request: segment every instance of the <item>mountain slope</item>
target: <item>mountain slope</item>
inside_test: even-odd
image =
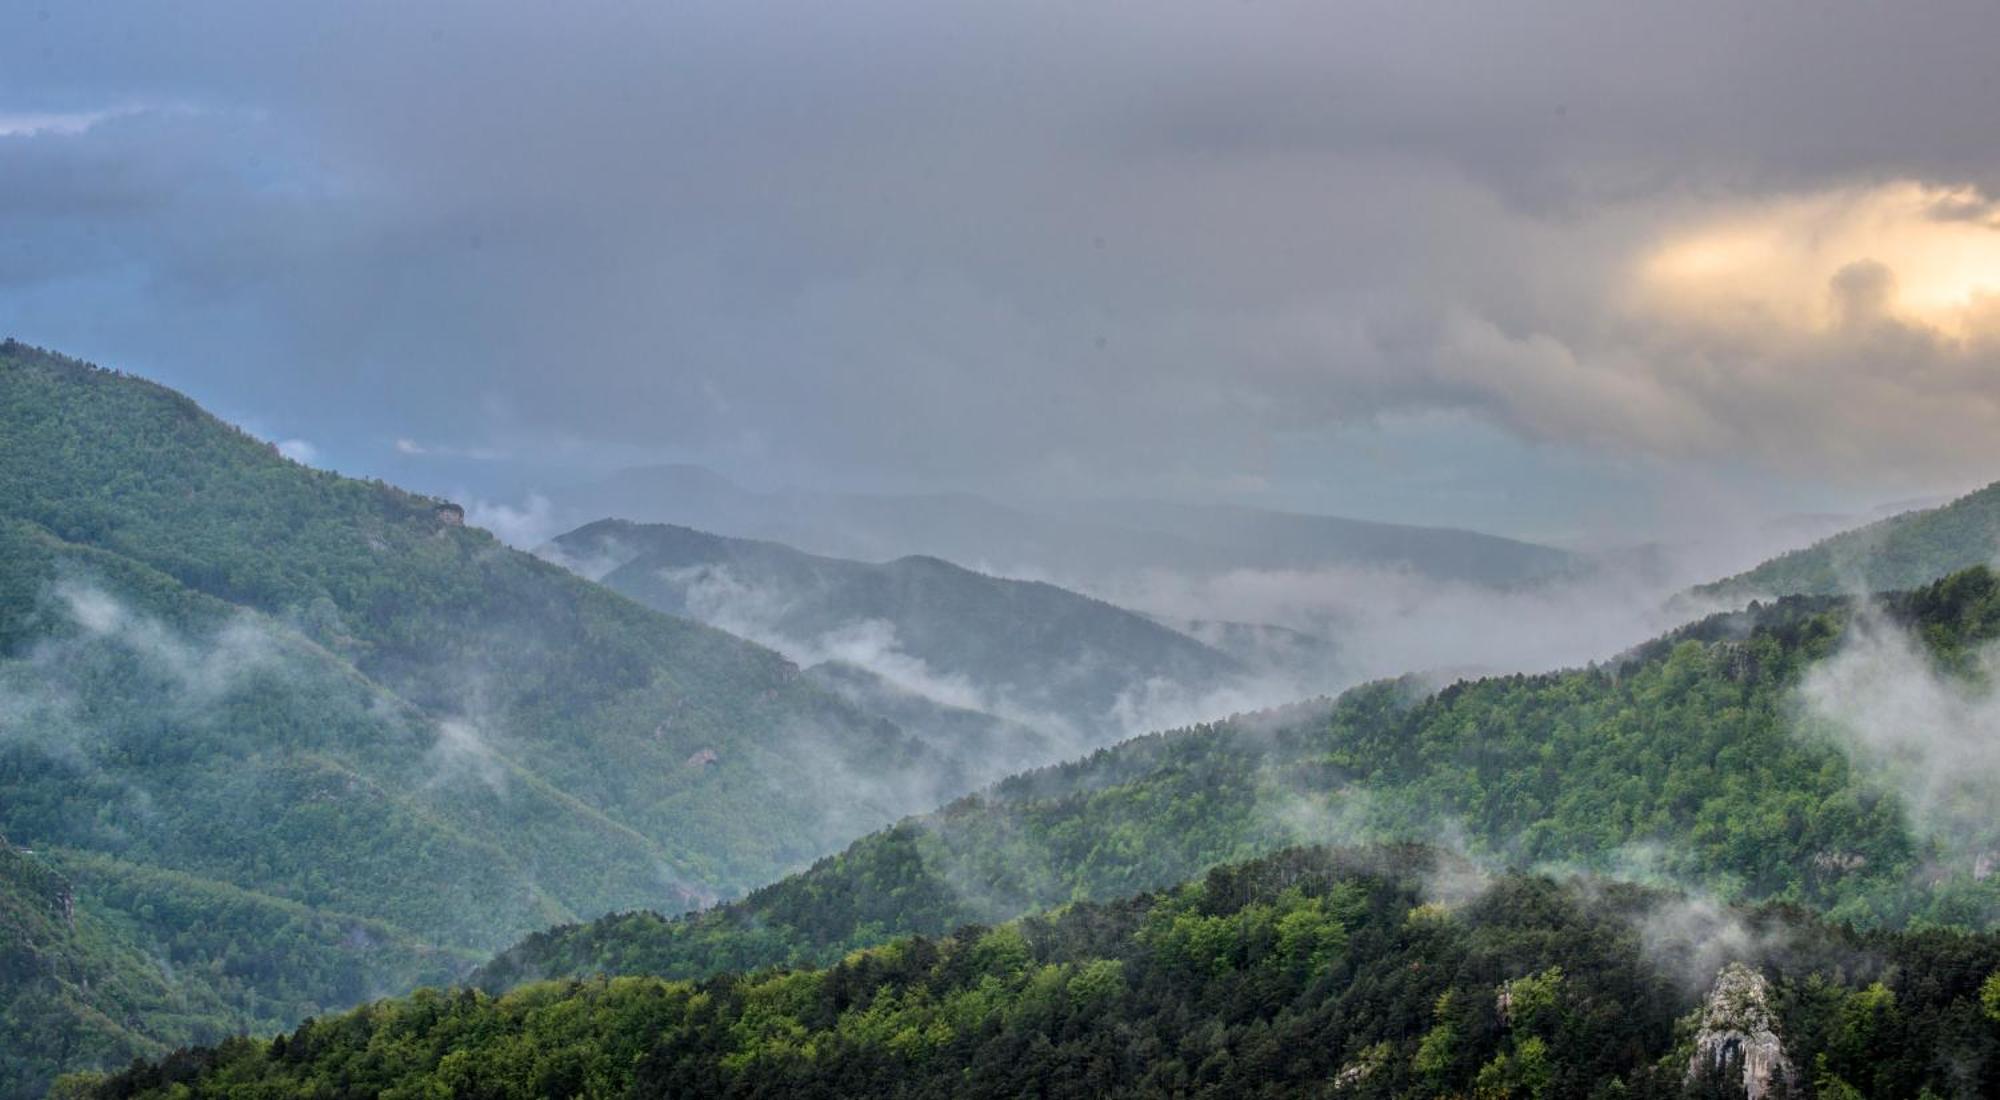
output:
[[[1752,1070],[1744,1048],[1759,1042],[1758,1085],[1825,1096],[1991,1095],[2000,1082],[2000,1029],[1983,991],[2000,989],[2000,936],[1935,933],[1859,936],[1791,914],[1739,914],[1628,885],[1516,875],[1482,879],[1444,857],[1411,848],[1382,851],[1295,851],[1216,871],[1172,891],[860,952],[825,970],[733,975],[696,984],[641,978],[529,987],[499,998],[427,992],[266,1041],[244,1040],[178,1055],[78,1089],[105,1098],[199,1095],[553,1095],[1002,1097],[1281,1096],[1683,1097],[1741,1095]]]
[[[1246,680],[1250,669],[1230,656],[1147,618],[1052,585],[986,576],[934,558],[907,557],[876,564],[810,555],[778,544],[715,536],[686,528],[606,520],[556,538],[548,552],[589,569],[603,584],[661,611],[709,622],[802,656],[844,658],[938,701],[984,710],[1064,735],[1081,748],[1162,724],[1155,717],[1178,710],[1181,722],[1200,701]],[[1014,769],[1052,757],[1022,757]]]
[[[176,873],[138,868],[84,852],[16,849],[0,838],[0,1037],[0,1095],[40,1096],[57,1073],[81,1067],[119,1065],[184,1044],[213,1042],[244,1030],[267,1031],[418,983],[442,982],[461,970],[463,957],[424,946],[388,925],[258,895]]]
[[[1739,575],[1696,588],[1695,596],[1722,599],[1911,589],[1959,570],[2000,561],[2000,482],[1937,507],[1907,512],[1826,538],[1809,547],[1781,555]]]
[[[173,1012],[171,992],[157,972],[128,957],[103,962],[101,956],[119,953],[87,912],[79,922],[72,884],[32,854],[24,853],[0,839],[0,1032],[9,1040],[0,1046],[0,1092],[15,1084],[45,1087],[58,1071],[76,1066],[121,1064],[142,1055],[156,1055],[169,1049],[162,1039],[181,1042],[216,1039],[220,1033],[196,1031],[185,1011]],[[124,1022],[135,1015],[159,1016],[171,1013],[171,1023],[155,1023],[154,1038],[136,1033]],[[126,980],[106,983],[111,974]]]
[[[1805,684],[1836,666],[1863,685],[1893,673],[1904,701],[1935,673],[1939,692],[1979,692],[1976,678],[1954,687],[2000,632],[2000,581],[1981,568],[1885,603],[1894,626],[1868,626],[1845,600],[1806,597],[1701,621],[1598,668],[1463,682],[1433,693],[1403,681],[1353,689],[1330,707],[1306,707],[1134,740],[1076,762],[1015,777],[936,813],[902,823],[734,904],[675,920],[638,912],[536,934],[486,966],[475,980],[493,990],[525,980],[609,972],[694,976],[727,969],[823,962],[897,934],[939,935],[966,922],[991,921],[1080,898],[1106,898],[1174,883],[1208,866],[1303,842],[1457,836],[1471,850],[1517,865],[1556,863],[1671,877],[1741,900],[1780,899],[1872,925],[1922,919],[1978,925],[2000,923],[2000,877],[1985,874],[2000,843],[1990,778],[1975,771],[1963,787],[1936,787],[1923,762],[1857,756],[1853,736],[1800,706]],[[1890,631],[1930,650],[1907,667],[1874,669],[1830,662],[1870,659],[1868,640]],[[1921,803],[1931,790],[1948,790],[1957,802]]]
[[[766,880],[967,784],[925,746],[816,685],[778,654],[708,627],[660,614],[463,526],[438,501],[300,466],[154,384],[11,343],[0,344],[0,832],[71,869],[83,918],[163,936],[207,1023],[220,1029],[268,1025],[435,978],[539,925],[635,905],[681,907]],[[155,919],[198,894],[225,915],[175,931]],[[132,1033],[177,1042],[190,1034],[142,1012]],[[845,780],[863,773],[881,782],[861,792]],[[257,939],[282,925],[280,944]]]

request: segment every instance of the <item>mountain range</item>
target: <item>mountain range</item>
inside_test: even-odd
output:
[[[1270,625],[1146,616],[1049,584],[996,577],[903,549],[872,562],[630,519],[593,522],[530,556],[464,524],[456,504],[299,465],[155,384],[9,342],[0,346],[0,1029],[0,1094],[37,1095],[61,1072],[143,1060],[126,1074],[65,1079],[63,1094],[482,1092],[949,1093],[1239,1093],[1320,1085],[1347,1094],[1622,1095],[1731,1087],[1730,1033],[1781,1044],[1778,1080],[1827,1095],[1981,1094],[2000,1050],[2000,830],[1979,736],[1995,705],[1984,675],[2000,633],[2000,580],[1989,570],[1993,489],[1836,538],[1703,591],[1710,598],[1781,597],[1703,618],[1605,661],[1541,675],[1388,679],[1324,699],[1124,738],[1169,711],[1139,705],[1164,685],[1212,708],[1262,673],[1327,668],[1344,644]],[[1317,518],[1111,504],[1021,526],[1158,543],[1158,561],[1354,561],[1502,587],[1560,576],[1573,560],[1465,533],[1358,532]],[[825,515],[959,516],[961,534],[998,522],[984,501],[804,508]],[[1712,1018],[1748,995],[1757,1005],[1749,1033]],[[1895,590],[1847,597],[1848,576],[1892,578]],[[1718,972],[1717,943],[1755,965]],[[463,982],[474,988],[398,997],[416,986]]]
[[[1436,687],[1402,679],[1354,688],[1329,705],[1302,706],[1134,739],[1065,765],[1030,772],[861,840],[839,855],[730,904],[676,920],[639,912],[537,934],[488,965],[474,980],[496,991],[520,981],[613,972],[685,977],[760,966],[821,964],[900,935],[941,935],[964,923],[1000,921],[1079,898],[1109,899],[1172,885],[1217,864],[1297,844],[1455,837],[1465,852],[1502,865],[1575,867],[1685,883],[1740,903],[1781,900],[1868,925],[1929,921],[1990,925],[2000,918],[2000,879],[1990,875],[2000,836],[1982,801],[1941,816],[1930,769],[1949,762],[1886,758],[1891,750],[1810,711],[1800,734],[1801,693],[1832,691],[1827,678],[1923,672],[1929,660],[1892,649],[1857,669],[1840,662],[1851,636],[1904,638],[1949,665],[1963,665],[2000,637],[2000,580],[1981,567],[1907,595],[1885,597],[1886,624],[1843,597],[1798,597],[1701,620],[1603,665],[1544,675],[1495,677]]]
[[[772,646],[808,666],[831,660],[864,667],[903,690],[1045,731],[1076,752],[1134,733],[1182,723],[1262,691],[1284,697],[1310,693],[1289,681],[1280,688],[1251,681],[1276,674],[1152,619],[1046,583],[991,577],[924,555],[870,563],[807,554],[776,543],[722,537],[682,527],[606,520],[559,537],[541,552],[656,610],[701,621]],[[1056,758],[1015,755],[1010,771]],[[1254,649],[1256,638],[1221,639],[1245,653]],[[1331,687],[1337,674],[1329,660],[1320,687]]]
[[[1188,505],[1140,499],[1009,504],[966,493],[909,495],[749,490],[702,466],[668,465],[635,468],[555,494],[554,508],[579,523],[604,517],[680,525],[737,537],[780,542],[812,553],[874,561],[915,554],[942,558],[987,571],[1042,577],[1090,591],[1112,578],[1155,569],[1196,575],[1244,570],[1368,569],[1409,571],[1431,579],[1503,586],[1550,578],[1583,565],[1577,556],[1556,548],[1460,529],[1411,526],[1226,505]]]

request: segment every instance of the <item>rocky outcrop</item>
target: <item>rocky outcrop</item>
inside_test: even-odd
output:
[[[1845,874],[1866,868],[1868,861],[1865,855],[1853,852],[1825,850],[1815,853],[1811,858],[1812,865],[1816,870],[1832,874]]]
[[[1333,1081],[1333,1091],[1343,1092],[1359,1088],[1387,1063],[1391,1050],[1387,1043],[1378,1043],[1361,1051],[1358,1056],[1346,1063],[1336,1074]]]
[[[1769,986],[1762,974],[1741,963],[1731,962],[1722,968],[1703,1008],[1688,1071],[1690,1081],[1710,1071],[1731,1077],[1740,1069],[1742,1083],[1749,1100],[1762,1100],[1778,1082],[1794,1081],[1795,1071],[1784,1050],[1769,1003]]]
[[[1734,682],[1742,683],[1752,681],[1758,676],[1759,668],[1756,654],[1748,645],[1738,642],[1723,642],[1716,645],[1714,651],[1719,668],[1725,677]]]

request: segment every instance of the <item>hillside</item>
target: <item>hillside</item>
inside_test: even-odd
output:
[[[1190,506],[1141,500],[1093,500],[1076,503],[1003,503],[966,493],[912,495],[833,493],[792,490],[755,493],[701,466],[636,467],[556,495],[556,508],[577,522],[608,515],[641,522],[677,524],[738,537],[781,542],[810,552],[873,561],[914,554],[1046,577],[1085,586],[1144,569],[1203,574],[1243,569],[1405,569],[1436,580],[1507,586],[1553,576],[1582,564],[1574,556],[1554,548],[1460,529],[1415,526],[1242,507]]]
[[[0,839],[0,1037],[0,1095],[37,1096],[58,1072],[85,1066],[114,1066],[190,1043],[210,1043],[239,1032],[286,1029],[301,1019],[416,985],[444,982],[463,970],[464,957],[416,943],[389,925],[260,896],[174,872],[146,869],[80,853],[18,850]]]
[[[691,617],[769,644],[808,662],[839,658],[941,703],[987,711],[1059,736],[1074,750],[1198,715],[1202,701],[1248,680],[1251,669],[1234,658],[1142,615],[1048,584],[991,577],[930,557],[905,557],[877,564],[807,554],[779,544],[721,537],[681,527],[606,520],[557,538],[546,553],[585,569],[607,586],[660,611]],[[1046,754],[1019,757],[1010,771],[1056,759]]]
[[[1765,562],[1744,573],[1693,589],[1697,597],[1736,600],[1788,595],[1903,590],[1927,584],[1957,570],[2000,562],[2000,482],[1937,507],[1907,512],[1832,536]]]
[[[438,977],[538,926],[633,906],[681,907],[751,887],[968,785],[953,763],[814,683],[778,654],[708,627],[657,613],[465,526],[436,501],[294,464],[164,387],[9,342],[0,346],[0,831],[73,879],[81,927],[120,928],[139,959],[171,958],[172,1009],[138,1008],[116,1019],[134,1041],[172,1041],[282,1023]],[[90,986],[152,980],[125,972],[118,952],[79,955]]]
[[[0,1032],[9,1040],[0,1046],[0,1082],[47,1082],[60,1070],[82,1065],[119,1065],[139,1056],[164,1054],[171,1044],[214,1040],[227,1032],[199,1030],[189,1013],[178,1007],[165,979],[136,959],[125,957],[90,911],[78,912],[73,885],[33,853],[20,851],[0,838]],[[159,1020],[149,1036],[136,1034],[123,1022],[136,1014]]]
[[[1796,598],[1695,623],[1601,667],[1467,681],[1433,692],[1403,681],[1352,689],[1329,707],[1306,707],[1137,739],[1070,764],[1017,776],[984,793],[859,841],[844,852],[733,904],[677,920],[636,912],[534,935],[485,967],[476,979],[489,990],[542,978],[619,972],[684,976],[778,964],[823,963],[899,934],[941,935],[966,922],[990,922],[1082,898],[1109,898],[1172,884],[1215,865],[1302,843],[1451,836],[1477,855],[1515,865],[1553,864],[1675,880],[1739,901],[1782,900],[1871,926],[1919,919],[1988,927],[2000,921],[2000,877],[1987,874],[2000,843],[1988,775],[1971,771],[1965,788],[1939,787],[1921,762],[1857,758],[1847,732],[1805,712],[1799,694],[1811,674],[1870,653],[1850,603],[1832,598]],[[1885,602],[1890,630],[1909,635],[1948,692],[2000,631],[2000,580],[1981,568]],[[1931,673],[1892,667],[1905,701]],[[1935,789],[1964,801],[1935,807],[1920,804]]]
[[[1746,1083],[1837,1096],[1991,1095],[2000,1084],[2000,937],[1949,933],[1855,935],[1794,914],[1728,912],[1670,893],[1596,881],[1520,875],[1481,878],[1444,856],[1408,848],[1383,851],[1298,850],[1223,869],[1170,891],[855,953],[828,969],[735,974],[696,984],[641,978],[531,986],[500,997],[430,991],[303,1027],[289,1035],[181,1053],[105,1080],[71,1082],[71,1094],[115,1098],[193,1095],[556,1095],[992,1097],[1293,1096],[1673,1097],[1742,1095]]]

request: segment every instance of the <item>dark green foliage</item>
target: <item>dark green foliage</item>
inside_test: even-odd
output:
[[[1424,848],[1293,851],[1219,869],[1168,893],[1066,907],[1047,915],[859,952],[824,970],[766,971],[689,983],[629,977],[534,985],[503,995],[426,992],[306,1026],[284,1037],[185,1051],[94,1084],[97,1097],[194,1096],[556,1095],[913,1097],[1290,1096],[1674,1097],[1741,1093],[1740,1082],[1686,1076],[1694,1037],[1685,1024],[1703,991],[1663,970],[1645,929],[1681,898],[1627,885],[1506,874],[1450,906],[1435,900],[1436,883],[1466,869]],[[2000,941],[1991,935],[1942,932],[1856,935],[1798,914],[1744,914],[1776,948],[1763,960],[1788,1056],[1870,1096],[1980,1096],[2000,1083],[2000,1025],[1981,1008],[1981,983],[2000,966]]]
[[[1516,865],[1544,863],[1671,876],[1740,901],[1788,901],[1871,926],[1923,919],[1984,925],[2000,917],[2000,879],[1978,878],[1972,852],[1918,836],[1896,797],[1803,722],[1793,697],[1801,672],[1836,649],[1852,610],[1838,598],[1799,598],[1701,621],[1600,668],[1466,681],[1429,695],[1404,682],[1355,688],[1334,704],[1139,738],[1069,765],[1023,774],[934,814],[859,841],[844,854],[723,908],[676,920],[634,914],[535,935],[487,966],[475,979],[491,990],[522,980],[611,972],[698,976],[724,968],[821,962],[900,934],[939,935],[962,922],[999,920],[1075,899],[1114,897],[1175,882],[1219,862],[1244,859],[1288,844],[1347,838],[1428,838],[1450,829],[1473,851]],[[1886,602],[1885,612],[1928,642],[1945,668],[2000,632],[2000,584],[1981,568]]]
[[[2000,550],[2000,482],[1936,508],[1909,512],[1822,540],[1812,546],[1782,555],[1741,574],[1693,590],[1698,597],[1737,598],[1906,590],[1925,585],[1955,571],[1994,562]]]

